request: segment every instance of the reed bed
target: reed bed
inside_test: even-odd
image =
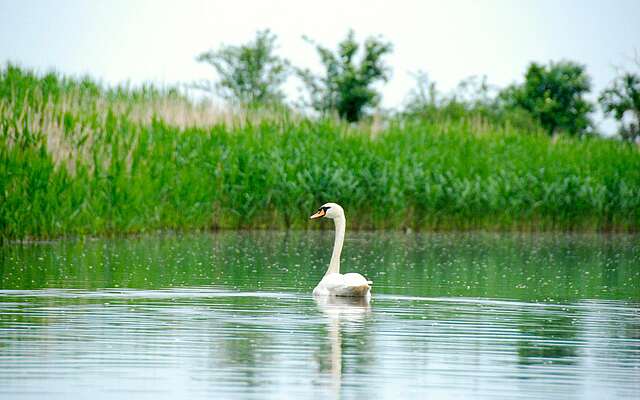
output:
[[[351,229],[473,230],[532,230],[637,231],[640,226],[640,152],[632,145],[594,137],[551,140],[542,134],[518,132],[507,126],[466,118],[441,122],[401,117],[374,124],[347,125],[331,118],[309,119],[286,110],[231,112],[192,102],[173,89],[139,88],[104,88],[88,79],[71,79],[52,74],[43,76],[9,65],[0,71],[0,237],[6,240],[128,233],[162,229],[272,229],[321,227],[308,222],[308,215],[323,202],[334,201],[344,205]]]

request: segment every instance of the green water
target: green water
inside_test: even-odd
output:
[[[343,254],[343,272],[358,271],[375,282],[371,302],[334,299],[315,300],[309,293],[327,268],[334,233],[328,232],[225,232],[216,234],[160,235],[129,238],[10,245],[0,248],[0,399],[73,398],[191,398],[477,398],[574,399],[639,398],[640,385],[640,237],[628,235],[547,235],[348,233]]]

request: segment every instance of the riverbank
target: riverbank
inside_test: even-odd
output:
[[[309,223],[308,215],[323,202],[336,201],[347,210],[350,229],[573,231],[638,231],[640,227],[640,154],[635,146],[607,139],[562,137],[555,141],[542,134],[518,132],[507,125],[490,124],[467,117],[443,122],[393,117],[381,124],[348,125],[335,120],[306,118],[287,110],[234,114],[193,103],[174,90],[149,87],[105,89],[89,79],[69,79],[55,75],[41,76],[9,66],[0,75],[0,236],[9,240],[28,238],[46,239],[74,235],[98,235],[143,232],[161,229],[315,229],[325,225]]]

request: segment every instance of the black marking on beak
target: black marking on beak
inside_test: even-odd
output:
[[[318,211],[311,216],[310,215],[310,219],[314,219],[318,218],[323,217],[326,215],[327,210],[331,209],[330,208],[325,206],[326,207],[321,207],[317,210]]]

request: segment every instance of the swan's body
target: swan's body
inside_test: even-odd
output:
[[[363,297],[370,296],[370,282],[359,273],[349,273],[345,274],[335,273],[326,274],[314,289],[312,294],[320,296],[348,296]]]
[[[315,218],[326,217],[334,220],[335,228],[335,238],[333,251],[329,267],[323,278],[313,290],[313,294],[317,296],[335,296],[366,297],[370,297],[370,286],[372,282],[368,280],[360,274],[354,273],[340,274],[340,257],[344,241],[346,225],[346,219],[342,207],[334,203],[327,203],[320,208],[311,218]]]

